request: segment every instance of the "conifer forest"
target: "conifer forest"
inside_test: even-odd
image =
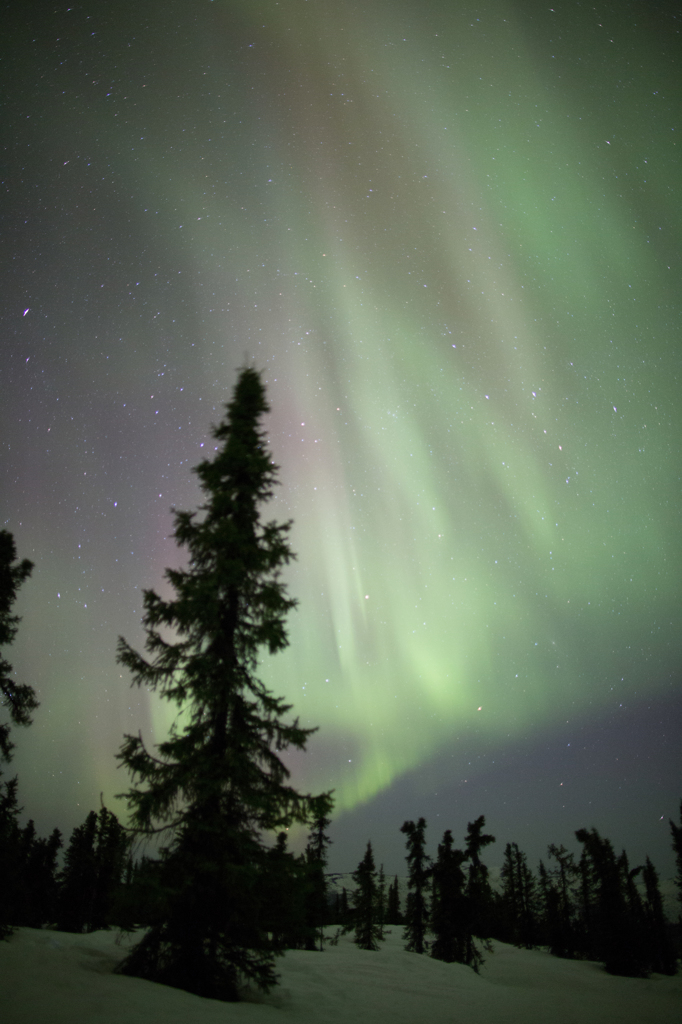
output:
[[[174,539],[186,556],[184,568],[166,570],[166,598],[151,589],[144,591],[144,653],[119,638],[116,658],[136,687],[150,688],[177,713],[166,739],[151,748],[140,734],[123,736],[116,757],[129,782],[120,808],[94,807],[69,835],[40,836],[21,799],[21,779],[10,772],[14,749],[40,709],[31,681],[14,679],[10,648],[21,623],[14,609],[19,588],[30,589],[32,562],[21,558],[10,532],[0,531],[0,681],[4,719],[0,725],[0,938],[9,943],[18,927],[80,933],[112,928],[135,934],[136,942],[117,971],[229,1003],[239,1000],[246,983],[266,991],[277,985],[277,958],[290,948],[320,953],[347,933],[362,950],[378,951],[388,929],[401,928],[406,951],[478,970],[492,954],[491,939],[527,949],[546,948],[556,957],[599,962],[609,974],[638,978],[676,974],[682,950],[682,915],[666,914],[657,869],[650,859],[635,865],[594,827],[575,829],[579,855],[549,841],[545,858],[531,865],[518,841],[507,841],[496,861],[502,865],[493,880],[488,862],[498,840],[483,814],[468,823],[455,820],[427,846],[426,818],[396,822],[396,840],[405,850],[405,873],[389,877],[375,859],[371,836],[345,874],[329,871],[330,827],[334,812],[334,791],[298,792],[282,755],[287,750],[303,751],[316,729],[301,727],[295,708],[264,685],[258,677],[259,654],[283,652],[288,643],[286,619],[295,606],[281,575],[295,555],[289,544],[290,523],[261,518],[279,478],[260,422],[269,408],[261,375],[249,367],[242,369],[223,419],[213,430],[216,451],[195,468],[204,501],[195,512],[175,512]],[[678,907],[682,912],[682,802],[679,819],[668,821],[675,860]],[[302,853],[289,849],[289,829],[298,825],[308,833]]]

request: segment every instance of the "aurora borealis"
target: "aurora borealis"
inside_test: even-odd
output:
[[[281,484],[268,516],[294,520],[289,591],[301,604],[290,620],[291,647],[263,668],[263,677],[318,733],[291,766],[302,788],[336,790],[335,866],[352,868],[370,834],[390,870],[399,870],[401,821],[419,814],[458,833],[481,812],[497,837],[533,851],[591,824],[666,866],[667,824],[680,799],[680,386],[679,19],[657,4],[302,0],[57,4],[31,14],[14,2],[6,6],[2,264],[2,523],[36,567],[17,604],[23,621],[9,660],[42,701],[30,731],[14,730],[22,802],[41,830],[73,827],[103,797],[123,816],[113,795],[128,786],[114,762],[124,731],[161,738],[170,716],[144,693],[132,691],[114,656],[119,633],[141,648],[141,589],[162,589],[164,568],[179,564],[169,508],[195,509],[199,493],[193,475],[245,359],[263,370],[272,409],[267,426]]]

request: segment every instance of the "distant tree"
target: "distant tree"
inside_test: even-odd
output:
[[[480,851],[488,845],[495,842],[495,837],[481,831],[485,826],[485,817],[482,815],[473,822],[468,822],[466,841],[466,854],[469,861],[469,868],[466,892],[471,904],[472,928],[473,935],[486,939],[491,932],[493,897],[488,875],[488,868],[480,859]]]
[[[354,913],[355,942],[361,949],[377,951],[379,947],[378,943],[382,937],[381,928],[378,917],[378,896],[375,863],[371,843],[368,842],[365,855],[353,874],[356,889],[353,895]]]
[[[379,869],[377,881],[377,920],[379,932],[378,938],[381,942],[384,938],[384,927],[386,923],[387,901],[386,882],[384,868],[382,863]]]
[[[471,931],[470,905],[465,890],[467,876],[462,867],[468,857],[462,850],[454,848],[452,833],[447,829],[438,848],[437,858],[433,868],[433,891],[431,915],[431,925],[434,935],[431,953],[432,957],[447,962],[458,962],[468,964],[476,969],[476,960]]]
[[[261,874],[260,891],[262,914],[261,925],[273,936],[273,940],[280,948],[315,948],[316,927],[309,923],[308,916],[310,911],[311,881],[310,865],[305,856],[296,857],[287,850],[288,834],[283,830],[278,836],[275,846],[267,851],[265,864]]]
[[[121,824],[115,814],[102,805],[98,814],[95,851],[96,880],[91,917],[88,929],[93,931],[107,928],[117,923],[114,918],[127,861],[131,840],[131,836]]]
[[[17,778],[4,782],[0,771],[0,893],[0,940],[11,936],[24,897],[23,882],[23,867],[20,848],[20,833],[17,821],[20,810],[17,803]],[[34,565],[27,558],[18,563],[13,534],[3,529],[0,533],[0,649],[11,645],[16,635],[20,618],[11,613],[19,588],[31,574]],[[30,685],[19,683],[14,679],[12,666],[0,652],[0,709],[8,709],[9,721],[0,721],[0,764],[10,762],[15,744],[10,740],[11,724],[27,726],[32,722],[31,714],[38,706],[34,690]]]
[[[19,588],[31,574],[34,565],[26,558],[16,565],[17,553],[12,534],[5,530],[0,530],[0,648],[11,645],[16,635],[20,617],[10,614]],[[0,706],[7,709],[12,723],[25,726],[31,724],[31,714],[38,706],[34,689],[28,684],[17,683],[13,676],[12,665],[0,654]],[[0,723],[0,761],[8,763],[11,759],[14,745],[9,738],[11,726],[8,722]]]
[[[16,898],[13,923],[19,926],[37,928],[54,921],[57,892],[57,854],[62,844],[60,831],[56,828],[48,839],[36,837],[34,822],[30,819],[26,826],[19,832],[19,850],[20,862],[16,888]]]
[[[337,922],[338,923],[344,926],[348,924],[352,917],[352,911],[349,905],[347,888],[343,887],[339,899]]]
[[[113,898],[112,923],[123,930],[131,932],[141,926],[148,927],[158,925],[164,916],[165,892],[162,885],[160,860],[143,855],[136,860],[130,852],[125,865],[122,884]]]
[[[325,871],[327,864],[327,848],[333,843],[326,831],[331,823],[330,815],[332,804],[328,794],[324,794],[316,800],[311,827],[305,852],[306,868],[306,924],[310,933],[305,947],[310,950],[324,950],[324,925],[329,923],[328,895]]]
[[[550,947],[550,952],[554,955],[567,958],[573,957],[584,950],[579,938],[577,927],[577,901],[576,886],[580,873],[574,861],[574,855],[563,847],[550,844],[548,848],[549,858],[558,862],[556,867],[547,872],[541,860],[539,872],[545,934],[545,941]]]
[[[678,916],[679,940],[680,945],[682,948],[682,800],[680,803],[680,823],[678,827],[670,818],[669,821],[677,870],[675,878],[675,884],[678,890],[678,900],[680,903],[680,912]]]
[[[22,866],[20,853],[21,833],[18,823],[20,809],[17,802],[17,781],[16,776],[0,788],[0,940],[9,938],[13,931],[22,894]]]
[[[426,949],[426,942],[425,938],[429,921],[429,909],[426,895],[431,872],[430,859],[425,851],[425,836],[426,822],[424,818],[420,818],[416,824],[412,821],[405,821],[400,831],[407,836],[408,892],[404,917],[405,927],[406,950],[422,954]]]
[[[399,891],[398,876],[396,875],[394,880],[388,888],[386,918],[386,923],[390,925],[399,925],[403,923],[403,919],[400,910],[400,896]]]
[[[64,867],[61,874],[57,924],[60,931],[85,932],[92,917],[92,908],[94,904],[97,875],[95,849],[97,826],[97,815],[95,811],[90,811],[82,825],[75,827],[71,835],[65,852]]]
[[[118,756],[139,784],[127,794],[133,825],[144,834],[167,830],[171,840],[162,850],[161,881],[165,891],[164,920],[152,927],[119,968],[120,972],[160,982],[210,998],[237,1001],[242,983],[249,980],[265,990],[275,983],[274,956],[284,950],[280,940],[266,930],[263,879],[268,867],[267,834],[282,832],[294,822],[307,823],[315,810],[314,797],[300,794],[287,783],[289,772],[278,754],[290,746],[303,749],[313,730],[283,720],[292,707],[272,694],[255,675],[261,647],[273,654],[288,646],[284,617],[297,603],[287,597],[280,570],[294,557],[287,541],[291,523],[260,523],[259,507],[272,497],[277,472],[258,421],[268,410],[263,383],[255,369],[242,369],[224,421],[213,431],[217,454],[195,468],[206,499],[200,520],[195,513],[177,512],[174,539],[189,552],[189,567],[165,572],[176,596],[166,601],[149,589],[144,595],[147,660],[120,638],[117,659],[132,671],[134,684],[154,690],[183,711],[155,756],[147,751],[140,736],[128,736]]]
[[[607,972],[618,975],[641,977],[648,973],[647,966],[641,959],[641,949],[632,914],[627,901],[626,872],[629,876],[626,859],[618,861],[609,840],[603,839],[595,829],[581,829],[575,833],[578,840],[583,845],[586,859],[584,869],[584,890],[587,895],[587,929],[588,952],[591,958],[603,961]]]
[[[538,931],[537,914],[537,882],[528,866],[526,856],[518,847],[517,843],[508,843],[505,848],[503,865],[501,870],[503,915],[505,920],[506,934],[504,941],[511,942],[517,946],[530,949],[536,944]]]
[[[39,839],[37,844],[37,851],[34,855],[33,884],[33,899],[35,911],[34,920],[42,925],[54,923],[58,891],[57,880],[57,855],[63,844],[61,831],[55,827],[47,839]]]
[[[643,945],[648,954],[651,971],[672,976],[677,972],[677,958],[669,935],[660,892],[658,873],[647,855],[643,873],[646,894],[644,907],[645,917],[645,935]]]

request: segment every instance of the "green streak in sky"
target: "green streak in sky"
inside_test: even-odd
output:
[[[204,114],[214,130],[223,113],[227,185],[218,186],[220,162],[209,149],[200,174],[195,153],[177,158],[171,230],[182,215],[182,256],[196,273],[198,304],[205,308],[201,357],[206,385],[228,376],[243,349],[268,371],[271,447],[283,481],[272,514],[295,521],[293,542],[300,558],[288,581],[301,606],[291,622],[291,648],[264,669],[268,684],[294,701],[304,723],[321,727],[310,754],[291,761],[310,786],[335,786],[339,810],[367,801],[402,774],[471,733],[483,731],[503,743],[567,719],[601,714],[626,695],[661,686],[674,660],[680,553],[677,529],[679,408],[670,262],[672,135],[667,107],[634,98],[656,87],[656,68],[634,30],[563,22],[560,31],[525,20],[517,5],[489,5],[482,14],[457,4],[373,5],[293,4],[224,5],[227,49],[230,12],[241,10],[242,60],[227,102],[224,69],[214,60]]]

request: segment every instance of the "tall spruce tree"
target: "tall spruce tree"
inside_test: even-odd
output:
[[[407,836],[408,892],[404,917],[405,927],[406,950],[424,954],[426,948],[425,938],[429,921],[429,909],[427,899],[427,888],[432,872],[430,859],[425,851],[425,837],[426,821],[422,816],[416,824],[412,821],[406,821],[399,830]]]
[[[491,933],[493,895],[488,876],[488,868],[480,859],[480,851],[488,845],[496,841],[494,836],[481,832],[485,825],[485,817],[482,815],[473,822],[468,822],[466,841],[466,853],[470,863],[466,893],[470,901],[472,920],[471,924],[473,934],[486,939]]]
[[[400,910],[400,898],[398,876],[396,875],[393,882],[388,887],[386,918],[386,923],[390,925],[399,925],[403,923],[403,919]]]
[[[182,710],[167,738],[152,755],[139,736],[127,736],[119,757],[138,784],[127,794],[133,825],[147,835],[167,828],[170,838],[163,852],[164,917],[146,935],[120,967],[121,972],[165,983],[207,997],[235,1001],[245,979],[266,990],[277,981],[273,959],[284,947],[265,927],[262,876],[268,865],[265,835],[308,820],[314,812],[314,798],[300,794],[287,783],[289,773],[278,753],[291,746],[302,749],[313,730],[283,720],[292,707],[273,695],[256,676],[258,655],[263,647],[272,655],[288,645],[284,618],[297,602],[287,597],[280,570],[294,557],[287,540],[291,523],[260,522],[260,506],[271,498],[278,475],[259,423],[268,408],[259,372],[243,368],[225,418],[213,431],[217,449],[213,461],[204,461],[195,469],[206,500],[197,513],[176,512],[174,538],[189,554],[188,568],[165,572],[176,596],[166,601],[150,589],[144,595],[147,660],[120,638],[117,659],[132,671],[133,683],[153,690]]]
[[[11,644],[15,638],[20,618],[11,614],[18,590],[25,580],[31,575],[33,564],[27,558],[18,563],[15,543],[12,534],[5,530],[0,530],[0,648]],[[30,685],[17,682],[13,677],[12,665],[0,654],[0,706],[8,709],[11,723],[25,726],[31,724],[31,714],[38,706],[34,690]],[[14,745],[10,740],[10,722],[1,722],[0,727],[0,762],[9,762]]]
[[[468,857],[461,849],[454,849],[452,831],[447,829],[438,847],[437,858],[433,868],[433,895],[431,917],[432,929],[435,937],[431,950],[432,957],[447,962],[458,962],[476,966],[471,926],[469,902],[465,894],[466,876],[462,866]]]
[[[657,871],[647,855],[643,873],[643,879],[646,891],[644,910],[646,920],[644,946],[648,954],[652,971],[673,976],[677,970],[677,960],[664,913]]]
[[[23,898],[22,888],[24,873],[20,842],[21,833],[17,821],[20,810],[17,801],[17,778],[3,782],[0,770],[0,904],[0,939],[8,938],[13,930],[12,926],[17,920]],[[21,618],[11,613],[19,588],[31,574],[34,564],[27,559],[17,562],[17,553],[13,535],[8,531],[0,529],[0,648],[12,645]],[[11,762],[14,744],[10,739],[11,725],[30,725],[32,712],[38,707],[34,689],[30,685],[17,682],[13,677],[13,668],[0,651],[0,709],[8,711],[9,721],[0,721],[0,764]]]
[[[23,875],[23,867],[20,854],[21,842],[21,832],[18,822],[20,810],[17,799],[17,781],[16,776],[0,788],[0,877],[2,881],[0,885],[0,940],[8,938],[13,932],[13,926],[16,922],[18,909],[21,903]]]
[[[375,951],[379,949],[378,942],[383,938],[379,915],[377,877],[371,842],[368,842],[365,855],[353,874],[353,879],[356,885],[356,889],[353,895],[354,913],[355,943],[362,949]]]
[[[669,821],[677,871],[675,878],[675,884],[678,890],[678,900],[680,904],[680,911],[678,915],[678,940],[680,948],[682,948],[682,800],[680,803],[680,822],[679,826],[669,818]]]
[[[386,923],[387,905],[387,892],[386,881],[383,863],[379,867],[377,882],[377,919],[379,931],[379,939],[384,940],[384,927]]]
[[[54,922],[57,896],[57,855],[62,843],[60,831],[55,828],[48,839],[36,837],[33,822],[29,821],[27,825],[22,831],[21,845],[22,849],[22,877],[18,894],[21,902],[21,908],[14,923],[21,926],[37,928]]]
[[[503,865],[501,871],[502,890],[503,926],[504,934],[498,937],[521,947],[532,949],[537,940],[537,883],[527,863],[526,855],[521,851],[516,843],[508,843],[505,848]]]
[[[580,871],[574,860],[574,855],[563,847],[551,843],[548,847],[548,857],[557,861],[557,867],[547,871],[541,860],[539,869],[544,921],[545,938],[552,954],[561,957],[570,958],[585,950],[578,928],[576,884],[580,876]]]
[[[328,923],[329,912],[327,884],[325,870],[327,863],[327,848],[333,843],[326,831],[331,822],[330,814],[332,804],[328,795],[324,794],[317,799],[305,852],[306,874],[306,924],[309,930],[306,948],[312,951],[324,949],[324,925]]]
[[[581,829],[576,832],[576,837],[583,846],[585,859],[581,861],[583,876],[584,912],[588,953],[592,959],[602,960],[608,973],[636,977],[646,976],[649,968],[644,961],[632,907],[628,905],[628,878],[630,874],[626,858],[617,859],[610,841],[602,838],[595,829]]]

